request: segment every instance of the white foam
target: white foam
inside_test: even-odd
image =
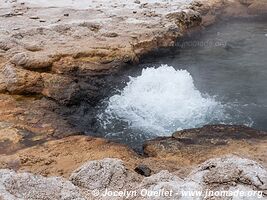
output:
[[[131,128],[141,130],[159,135],[167,135],[177,130],[188,128],[192,128],[203,125],[215,120],[221,120],[224,116],[224,110],[222,105],[213,98],[209,96],[205,97],[195,88],[192,76],[185,70],[176,70],[172,67],[163,64],[160,68],[151,68],[143,69],[141,76],[135,78],[131,77],[130,81],[120,94],[112,96],[109,100],[105,113],[100,117],[107,123],[114,123],[114,120],[119,120],[127,123]]]

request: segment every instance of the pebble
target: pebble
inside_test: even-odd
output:
[[[12,13],[7,13],[3,15],[0,16],[5,17],[10,17],[22,15],[24,14],[21,12],[14,12],[16,13],[10,12]]]
[[[28,18],[33,19],[39,19],[39,17],[37,16],[31,16]]]
[[[139,165],[135,168],[135,172],[136,172],[141,175],[147,177],[149,177],[150,176],[152,171],[151,170],[148,166],[141,164]]]
[[[69,15],[69,13],[64,13],[64,16],[68,17]]]
[[[148,3],[144,3],[140,5],[140,8],[147,8],[148,7]]]
[[[42,19],[40,19],[39,22],[46,22],[46,20]]]
[[[21,12],[16,12],[15,15],[23,15],[25,13]]]
[[[102,34],[106,37],[118,37],[118,34],[113,32],[112,33],[108,33]]]

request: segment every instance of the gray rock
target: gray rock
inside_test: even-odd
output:
[[[29,58],[27,54],[25,53],[17,53],[19,54],[15,54],[10,60],[11,63],[17,65],[22,66],[24,65],[28,62]]]
[[[83,165],[72,173],[70,177],[70,181],[76,186],[91,190],[96,190],[94,189],[102,190],[106,188],[121,189],[126,185],[128,178],[128,173],[121,160],[107,158],[102,160],[96,161],[90,161],[87,163]]]
[[[0,199],[7,200],[31,200],[35,199],[58,200],[69,200],[73,199],[77,200],[88,199],[123,199],[121,198],[108,198],[101,196],[102,192],[107,189],[109,191],[121,191],[125,189],[128,191],[137,191],[137,196],[133,196],[132,199],[143,200],[147,199],[160,200],[170,199],[175,200],[200,200],[205,199],[203,195],[208,191],[214,191],[232,192],[241,191],[245,192],[245,196],[234,196],[233,198],[228,196],[209,196],[208,199],[221,200],[231,199],[236,200],[243,200],[266,199],[267,189],[267,171],[261,165],[254,161],[231,155],[220,158],[211,159],[198,166],[187,178],[182,179],[167,171],[162,171],[149,177],[145,178],[141,181],[136,178],[134,174],[125,168],[121,160],[108,158],[102,160],[90,161],[73,172],[69,181],[56,177],[47,178],[27,173],[19,173],[9,170],[0,170]],[[202,192],[202,195],[189,196],[188,191],[196,191]],[[91,196],[96,190],[101,195],[97,197]],[[144,190],[148,191],[150,195],[141,195]],[[160,195],[151,195],[152,193],[156,194],[161,191],[166,191]],[[249,193],[254,195],[248,196]],[[136,183],[131,185],[128,183]]]
[[[29,19],[39,19],[39,17],[37,16],[30,16]]]
[[[146,189],[150,191],[157,191],[164,190],[173,192],[173,196],[151,198],[152,199],[171,199],[175,200],[179,199],[183,200],[187,199],[193,200],[204,199],[204,196],[189,196],[184,194],[189,191],[200,191],[204,195],[208,191],[214,191],[233,192],[238,190],[244,192],[245,196],[233,196],[233,198],[225,196],[214,196],[210,195],[209,199],[219,200],[234,199],[239,200],[252,199],[267,199],[262,195],[267,193],[267,171],[261,165],[254,161],[231,155],[220,158],[212,159],[205,162],[196,169],[184,180],[177,177],[167,171],[163,171],[150,177],[144,179],[140,185],[138,190]],[[149,198],[139,197],[141,199],[149,199]],[[249,197],[249,193],[255,194]]]
[[[61,178],[55,177],[47,178],[40,176],[35,175],[28,173],[17,173],[11,170],[0,170],[0,199],[7,200],[37,200],[35,199],[44,200],[69,200],[73,199],[78,200],[86,200],[82,196],[79,189],[70,182]]]
[[[165,170],[162,171],[149,177],[143,179],[137,190],[138,190],[138,199],[151,199],[155,200],[176,199],[180,199],[180,195],[178,194],[183,183],[184,183],[183,180],[171,173]],[[141,192],[144,191],[149,191],[150,194],[159,192],[163,190],[169,192],[171,192],[167,195],[161,195],[159,196],[153,195],[150,197]]]
[[[0,49],[6,51],[7,51],[16,46],[17,45],[18,45],[14,39],[13,40],[9,38],[2,38],[0,41]]]
[[[203,184],[203,181],[207,186],[211,186],[215,184],[228,185],[234,182],[240,185],[250,185],[250,187],[253,187],[263,191],[267,194],[267,171],[261,165],[254,161],[236,156],[225,156],[225,157],[213,159],[207,161],[200,165],[196,170],[191,173],[190,178],[199,181],[199,183]],[[199,178],[201,174],[201,179],[197,179],[198,176]]]
[[[43,50],[42,49],[42,45],[35,43],[28,42],[30,43],[25,43],[24,46],[25,49],[29,51],[35,52]]]

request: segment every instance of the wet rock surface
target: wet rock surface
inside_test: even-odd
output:
[[[152,141],[148,141],[144,148],[145,156],[140,156],[128,147],[123,145],[107,141],[103,139],[86,136],[69,136],[65,138],[50,141],[42,140],[47,135],[42,135],[29,138],[27,142],[20,142],[25,145],[19,148],[17,144],[13,146],[13,151],[9,152],[9,155],[1,155],[0,160],[0,168],[6,168],[20,171],[21,172],[28,171],[47,176],[57,175],[67,177],[82,164],[89,160],[103,159],[107,157],[116,158],[123,160],[126,167],[143,176],[149,176],[164,169],[178,172],[181,177],[187,176],[190,171],[199,164],[209,159],[218,157],[233,153],[240,156],[252,159],[267,167],[267,140],[263,134],[252,139],[242,139],[246,136],[246,129],[251,135],[255,135],[261,132],[249,128],[243,127],[240,132],[240,139],[222,138],[216,136],[216,131],[220,130],[220,134],[233,134],[229,132],[224,133],[222,127],[226,130],[231,130],[238,131],[239,126],[218,126],[211,126],[200,129],[192,129],[187,135],[187,139],[181,140],[173,137],[157,139]],[[24,146],[29,143],[32,144],[32,140],[40,142],[33,146]],[[200,142],[196,139],[199,132],[200,134]],[[9,141],[9,148],[12,148],[11,141]],[[208,135],[206,139],[202,137],[204,134]],[[193,143],[188,141],[194,140],[198,142]],[[245,136],[242,137],[243,130]],[[85,172],[81,169],[80,173]],[[210,133],[206,130],[212,130]]]
[[[66,137],[70,135],[76,135],[80,133],[67,123],[67,121],[63,118],[59,118],[57,114],[53,111],[57,109],[57,104],[39,96],[23,96],[3,94],[0,97],[0,118],[1,124],[0,128],[1,136],[1,147],[0,154],[13,153],[19,149],[28,147],[43,143],[52,139],[61,138]]]
[[[263,131],[259,131],[248,127],[242,126],[220,125],[207,125],[201,128],[185,130],[174,133],[172,137],[162,138],[158,138],[154,140],[149,141],[148,140],[144,146],[144,150],[146,154],[152,156],[156,153],[181,152],[192,147],[196,149],[194,151],[202,150],[206,148],[208,149],[212,148],[216,148],[227,145],[232,142],[239,141],[245,141],[250,142],[248,141],[254,142],[252,141],[266,140],[267,136],[267,133]]]
[[[146,160],[149,164],[153,160],[169,160],[168,168],[169,166],[171,169],[172,163],[176,163],[176,167],[181,166],[181,169],[186,166],[190,168],[208,159],[232,153],[256,160],[263,164],[266,167],[267,160],[266,159],[267,153],[266,149],[267,147],[266,132],[258,131],[247,127],[219,125],[212,125],[210,126],[204,126],[203,128],[187,130],[174,133],[172,137],[160,138],[146,142],[144,146],[144,152],[150,159]]]
[[[245,2],[249,5],[248,10],[248,12],[252,14],[260,14],[258,13],[266,14],[267,8],[267,1],[265,0],[262,1],[256,0],[252,1],[249,1]]]

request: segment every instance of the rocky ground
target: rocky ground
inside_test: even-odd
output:
[[[172,1],[110,1],[104,0],[91,2],[86,6],[80,1],[53,1],[52,5],[45,1],[16,1],[0,0],[0,160],[0,167],[21,172],[27,171],[45,176],[61,176],[68,178],[74,170],[89,160],[97,160],[107,158],[119,158],[132,173],[137,166],[147,174],[147,167],[151,169],[148,174],[155,174],[154,178],[161,175],[156,175],[162,170],[167,170],[178,175],[182,178],[186,178],[194,167],[208,159],[231,153],[255,160],[267,168],[266,133],[244,127],[226,126],[209,126],[198,129],[175,133],[171,138],[163,138],[148,142],[143,149],[147,156],[141,156],[124,146],[101,139],[84,136],[78,129],[69,123],[68,116],[59,114],[62,107],[68,107],[78,105],[83,101],[92,106],[102,98],[104,92],[108,87],[102,78],[119,71],[125,67],[138,62],[145,55],[159,48],[174,46],[176,39],[188,33],[216,22],[219,18],[247,16],[265,13],[267,9],[267,2],[263,0],[202,0],[197,2],[176,0]],[[15,187],[6,182],[40,180],[41,187],[46,187],[49,183],[57,185],[47,196],[67,190],[73,191],[74,199],[82,199],[86,198],[74,182],[68,182],[64,179],[39,177],[31,174],[21,174],[3,169],[0,173],[0,199],[16,199],[16,195],[22,195],[27,188]],[[168,181],[182,181],[178,178],[173,178],[165,171],[162,176],[166,176]],[[34,194],[25,194],[26,199],[35,199]],[[139,175],[135,174],[138,185],[143,178]],[[58,196],[51,199],[60,199]],[[7,187],[13,187],[12,191]]]
[[[11,154],[0,156],[0,167],[21,171],[28,171],[45,176],[57,175],[68,177],[72,171],[88,160],[95,160],[102,159],[107,157],[112,158],[118,158],[124,161],[128,168],[134,170],[136,167],[143,166],[149,167],[151,171],[150,174],[157,173],[163,169],[179,172],[179,176],[184,177],[195,167],[208,159],[214,158],[230,154],[234,154],[254,160],[267,167],[267,133],[244,127],[219,125],[221,126],[207,126],[200,129],[194,129],[175,133],[172,137],[166,138],[161,138],[149,141],[144,145],[145,156],[140,156],[126,146],[109,142],[103,139],[84,136],[72,136],[57,140],[46,142],[41,145],[37,145],[19,150]]]
[[[267,171],[259,163],[250,160],[231,155],[223,157],[209,160],[203,163],[193,170],[187,177],[183,178],[176,176],[175,172],[173,173],[164,170],[145,178],[130,170],[126,167],[121,160],[108,158],[101,160],[90,161],[73,171],[67,180],[57,177],[52,177],[46,178],[41,176],[28,173],[17,173],[11,170],[0,170],[0,198],[5,199],[19,199],[23,198],[28,199],[75,199],[79,200],[92,199],[183,199],[233,199],[248,199],[267,199],[263,196],[267,194]],[[217,191],[229,192],[238,191],[244,192],[239,194],[227,193],[221,194],[213,193]],[[197,195],[189,195],[186,191],[193,191],[204,192]],[[112,192],[121,191],[123,192],[115,194],[111,197],[106,195],[107,191]],[[157,196],[150,195],[154,192],[159,190],[164,192]],[[122,191],[128,191],[127,193]]]

